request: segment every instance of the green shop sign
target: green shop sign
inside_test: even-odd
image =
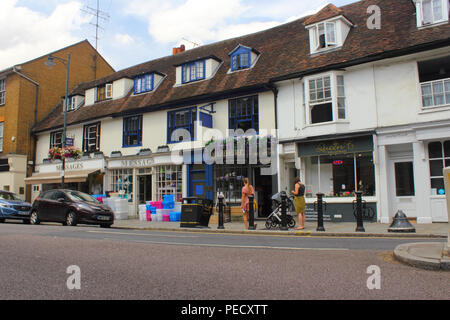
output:
[[[360,137],[356,138],[344,139],[321,141],[302,143],[299,144],[299,157],[320,156],[330,156],[362,152],[369,152],[373,151],[373,144],[372,135],[367,137]]]

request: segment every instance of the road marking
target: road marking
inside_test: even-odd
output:
[[[236,245],[214,244],[199,244],[183,243],[171,242],[149,241],[144,241],[136,240],[132,242],[141,243],[154,244],[177,245],[190,246],[213,247],[239,248],[244,249],[267,249],[290,250],[301,250],[324,251],[348,251],[351,249],[345,248],[307,248],[285,247],[261,246],[250,246]],[[115,240],[114,238],[109,240]]]
[[[183,238],[198,238],[201,236],[190,236],[192,235],[187,236],[169,235],[149,234],[129,233],[119,232],[115,232],[95,231],[85,231],[88,233],[108,234],[117,235],[122,235],[141,236],[160,237],[164,237]]]

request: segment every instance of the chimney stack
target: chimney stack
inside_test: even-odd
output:
[[[178,49],[178,47],[174,48],[173,49],[173,55],[184,52],[185,50],[185,45],[182,44]]]

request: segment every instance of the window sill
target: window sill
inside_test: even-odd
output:
[[[424,25],[419,26],[418,29],[421,30],[434,27],[446,24],[450,21],[447,20],[444,20],[440,21]]]
[[[446,111],[450,111],[450,105],[448,104],[446,105],[435,106],[429,107],[422,107],[420,112],[418,113],[421,114],[426,114],[430,113]]]
[[[138,144],[136,145],[123,145],[122,148],[129,148],[138,147],[142,147],[142,144]]]
[[[317,123],[313,124],[307,124],[304,126],[304,130],[306,128],[313,127],[324,126],[328,125],[341,124],[350,124],[350,121],[348,120],[336,120],[338,121],[333,121]]]

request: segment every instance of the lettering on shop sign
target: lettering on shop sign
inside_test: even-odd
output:
[[[328,155],[334,155],[352,153],[355,148],[355,146],[352,141],[346,141],[342,142],[335,142],[331,144],[323,143],[319,144],[316,148],[316,152],[319,154]]]
[[[122,160],[121,162],[121,166],[126,167],[146,167],[153,164],[153,160],[151,159],[139,159],[137,160]]]
[[[84,168],[83,163],[67,163],[66,161],[65,165],[65,169],[66,171],[71,170],[79,170]],[[57,165],[57,170],[62,170],[62,165]]]

